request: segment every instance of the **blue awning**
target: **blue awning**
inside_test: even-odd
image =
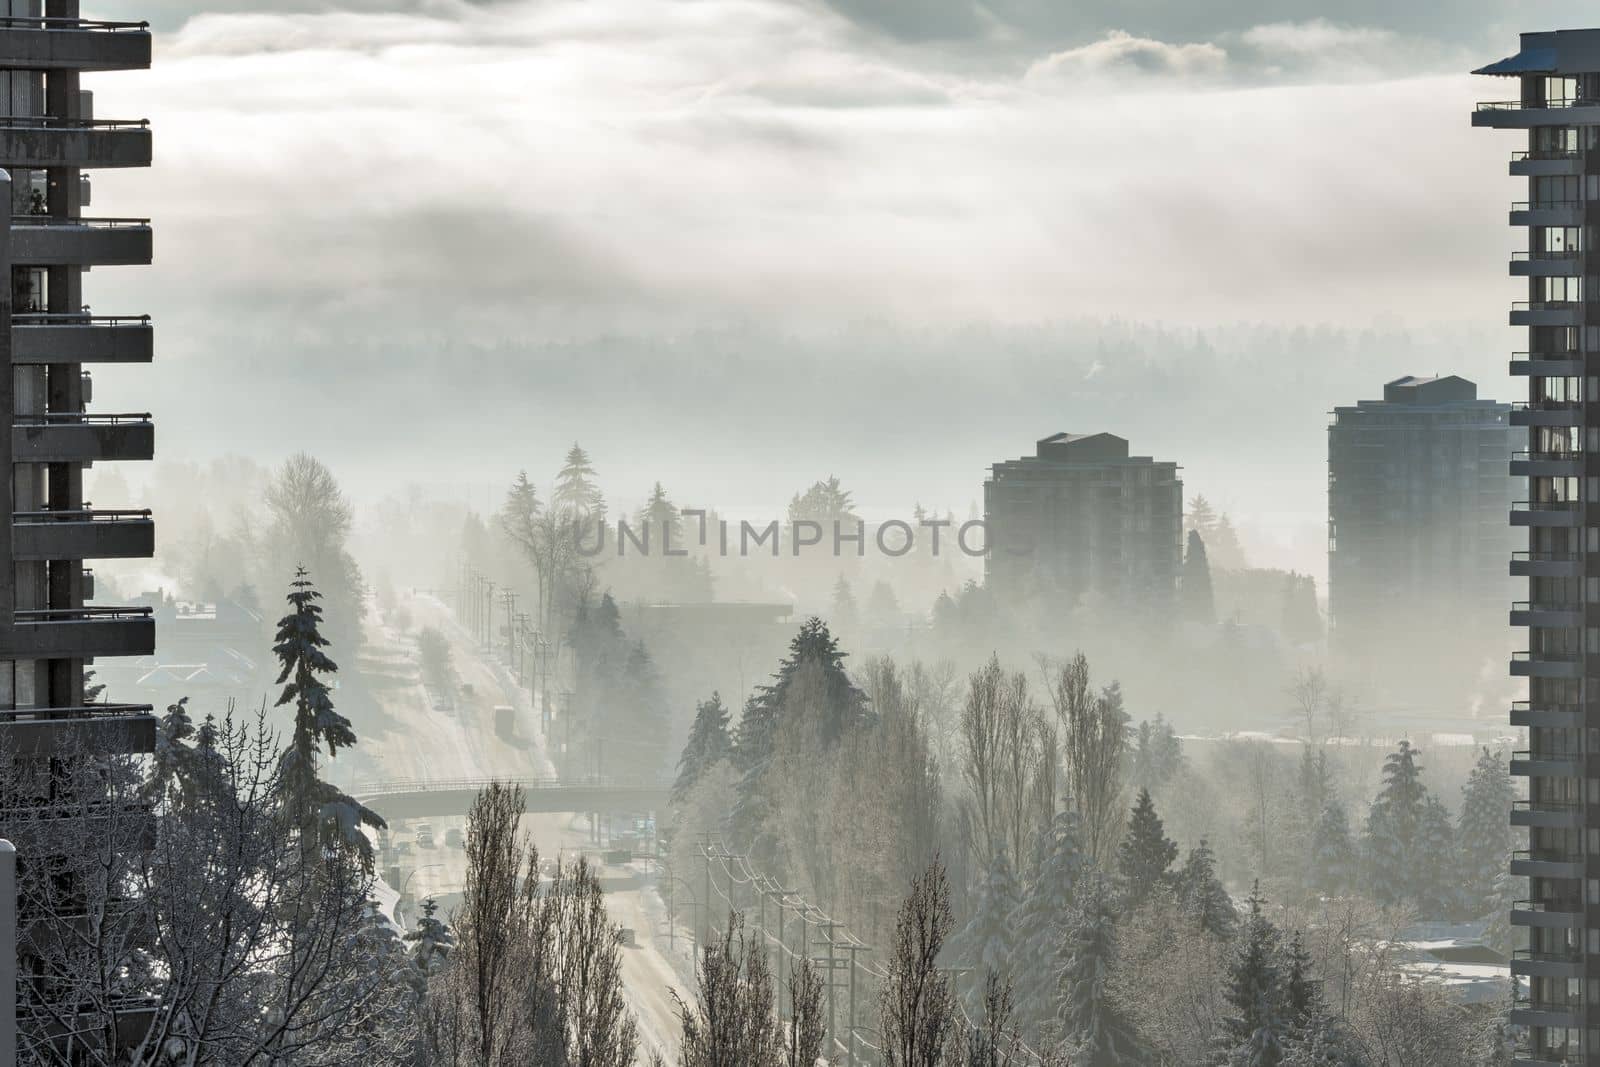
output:
[[[1473,71],[1474,74],[1491,75],[1512,75],[1550,73],[1556,70],[1556,50],[1552,48],[1536,48],[1522,51],[1517,54]]]

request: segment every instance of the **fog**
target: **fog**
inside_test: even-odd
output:
[[[152,20],[157,47],[151,72],[86,77],[97,117],[153,120],[156,166],[93,174],[93,214],[153,219],[155,267],[96,269],[84,282],[94,313],[154,316],[155,365],[94,368],[94,411],[152,411],[158,431],[153,464],[97,464],[84,481],[95,506],[154,509],[155,559],[95,562],[97,600],[153,605],[161,634],[156,657],[93,668],[117,699],[248,709],[277,698],[283,597],[297,566],[317,581],[340,680],[333,697],[361,740],[323,765],[355,797],[397,778],[672,789],[670,806],[536,823],[551,849],[607,846],[635,882],[607,886],[615,916],[647,932],[621,977],[649,1048],[675,1057],[678,1017],[661,975],[705,981],[661,933],[678,929],[671,877],[726,874],[726,895],[773,878],[880,950],[937,869],[969,972],[1000,958],[1018,985],[1017,1031],[1042,1048],[1060,1006],[1042,999],[1103,919],[1125,940],[1111,996],[1141,1051],[1081,1063],[1186,1063],[1222,1047],[1229,960],[1251,937],[1358,927],[1377,993],[1345,994],[1339,1025],[1365,1041],[1408,1012],[1439,1062],[1486,1063],[1505,983],[1462,971],[1451,986],[1388,981],[1433,965],[1389,950],[1424,941],[1413,922],[1445,923],[1496,967],[1511,953],[1508,807],[1512,635],[1503,608],[1462,618],[1455,588],[1405,602],[1411,626],[1366,657],[1342,654],[1335,620],[1327,600],[1329,415],[1405,375],[1468,377],[1484,400],[1517,400],[1506,262],[1526,239],[1507,226],[1509,139],[1469,128],[1473,103],[1516,91],[1465,72],[1513,50],[1516,31],[1581,18],[1580,4],[1152,4],[838,0],[222,0],[107,0],[94,15]],[[1118,435],[1135,455],[1178,465],[1171,559],[1118,581],[1000,586],[954,531],[982,521],[991,469],[1058,433]],[[372,840],[399,926],[425,897],[460,901],[467,858],[417,863],[437,827],[408,817]],[[1169,922],[1214,1031],[1172,1029],[1162,944],[1140,936]],[[1071,914],[1061,957],[999,944],[1001,927]],[[1350,966],[1325,939],[1309,950],[1319,974]],[[919,534],[903,556],[877,537],[899,523]],[[744,551],[741,532],[771,525],[779,540]],[[816,521],[821,544],[804,553],[797,524]],[[613,540],[588,554],[578,531],[595,527]],[[927,521],[948,523],[943,553],[926,541]],[[648,528],[654,552],[618,547]],[[649,835],[648,864],[626,852]]]

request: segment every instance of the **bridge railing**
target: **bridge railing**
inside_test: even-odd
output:
[[[563,779],[554,777],[520,778],[463,777],[459,778],[399,778],[358,782],[349,788],[349,793],[357,799],[411,793],[479,791],[494,782],[519,786],[526,791],[615,789],[620,790],[661,790],[670,788],[672,780],[663,778],[616,777],[589,777]]]

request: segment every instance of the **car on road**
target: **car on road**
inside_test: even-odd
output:
[[[431,848],[435,847],[433,830],[430,823],[422,823],[417,825],[415,832],[416,843],[418,848]]]

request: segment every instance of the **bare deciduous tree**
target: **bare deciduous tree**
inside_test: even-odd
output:
[[[938,958],[953,926],[949,885],[943,865],[936,856],[924,872],[913,878],[897,918],[888,978],[880,992],[879,1015],[886,1067],[939,1067],[954,1045],[958,1028],[958,1007],[950,975],[940,970]]]
[[[1067,773],[1067,789],[1078,809],[1090,856],[1100,865],[1108,862],[1117,840],[1123,806],[1122,769],[1128,744],[1128,723],[1114,687],[1097,695],[1091,688],[1087,658],[1080,652],[1070,661],[1056,667],[1050,695],[1061,733],[1061,742]]]

